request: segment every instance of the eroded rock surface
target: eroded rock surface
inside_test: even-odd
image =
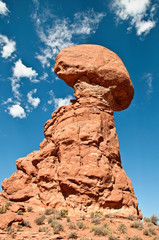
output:
[[[5,179],[2,184],[3,191],[2,196],[13,202],[24,202],[29,204],[33,203],[38,205],[49,206],[57,208],[62,207],[79,210],[88,211],[103,209],[113,214],[125,217],[131,214],[141,219],[141,213],[138,209],[138,203],[130,180],[122,167],[121,163],[118,139],[114,123],[113,111],[124,109],[129,106],[134,94],[133,86],[128,73],[124,65],[117,55],[103,47],[94,45],[82,45],[80,46],[73,46],[61,51],[59,55],[56,59],[55,70],[59,77],[65,80],[67,84],[74,88],[76,100],[73,100],[69,105],[61,107],[54,112],[51,119],[46,122],[44,132],[45,138],[40,145],[40,150],[32,152],[27,156],[16,161],[17,170],[9,179]]]

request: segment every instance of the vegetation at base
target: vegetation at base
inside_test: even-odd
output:
[[[70,232],[68,238],[69,239],[77,239],[78,237],[76,232]]]
[[[127,228],[125,224],[120,224],[118,227],[118,231],[123,234],[125,234],[127,232]]]
[[[139,220],[135,220],[131,225],[132,228],[137,228],[135,229],[142,230],[143,228],[143,223]]]
[[[43,214],[41,217],[37,217],[34,221],[37,225],[42,225],[45,219],[45,216]]]
[[[131,236],[131,240],[141,240],[143,239],[139,236],[135,235],[132,237]]]
[[[24,218],[21,223],[21,226],[25,226],[26,227],[31,228],[31,225],[29,221],[28,220],[24,220]]]
[[[64,229],[63,225],[59,222],[55,220],[51,222],[51,227],[53,228],[54,234],[58,234],[59,232],[64,231]]]
[[[49,229],[48,228],[47,226],[42,226],[44,227],[39,227],[39,230],[37,231],[41,232],[45,232]]]
[[[74,222],[69,222],[68,225],[69,229],[76,229],[76,226]]]
[[[76,224],[78,227],[78,228],[83,230],[83,228],[84,230],[86,226],[85,226],[84,222],[80,221],[77,221]]]
[[[7,203],[4,205],[0,207],[0,214],[2,214],[6,213],[9,208],[10,205],[11,207],[11,203],[7,202],[9,203]]]
[[[30,206],[27,207],[27,212],[33,212],[33,208]]]
[[[91,231],[92,232],[94,232],[94,235],[102,236],[106,236],[112,234],[112,231],[108,224],[103,224],[105,225],[95,226],[93,227]]]

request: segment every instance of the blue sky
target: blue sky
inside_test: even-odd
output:
[[[147,0],[80,0],[76,1],[72,0],[49,0],[45,1],[39,0],[0,0],[0,126],[0,160],[1,164],[0,173],[0,182],[9,177],[16,169],[15,160],[25,156],[34,150],[38,150],[43,138],[44,123],[51,117],[51,113],[58,107],[69,103],[70,98],[73,98],[73,90],[55,75],[53,71],[54,60],[59,51],[67,46],[79,44],[97,44],[108,48],[118,54],[123,61],[131,77],[135,90],[135,94],[132,103],[128,109],[120,112],[115,112],[115,122],[117,130],[123,167],[133,183],[134,189],[139,202],[139,207],[142,211],[144,216],[150,216],[155,213],[159,216],[159,143],[158,139],[159,133],[158,93],[159,85],[159,2]]]

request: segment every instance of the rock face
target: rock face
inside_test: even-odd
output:
[[[109,50],[103,47],[94,45],[80,45],[66,48],[60,52],[55,61],[55,71],[59,77],[63,79],[68,85],[74,88],[76,100],[72,100],[69,105],[61,107],[54,112],[51,119],[46,122],[44,132],[45,138],[40,145],[40,150],[32,152],[28,156],[16,160],[17,170],[9,179],[5,179],[2,184],[3,189],[2,194],[5,198],[14,202],[21,202],[41,204],[45,206],[51,206],[56,208],[63,207],[79,210],[88,211],[92,211],[102,209],[113,214],[125,217],[131,214],[141,219],[142,215],[138,208],[138,203],[130,180],[122,167],[121,163],[118,140],[114,123],[114,118],[113,114],[114,110],[118,111],[128,107],[133,97],[134,91],[129,75],[124,65],[118,56]]]

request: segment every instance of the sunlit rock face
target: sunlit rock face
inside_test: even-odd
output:
[[[40,150],[32,152],[27,156],[16,161],[17,170],[9,179],[5,179],[2,184],[3,190],[2,195],[11,201],[41,204],[57,208],[64,207],[71,209],[86,211],[92,211],[102,209],[109,213],[119,216],[126,217],[130,214],[141,219],[142,215],[138,207],[138,203],[130,180],[122,167],[121,163],[118,139],[114,123],[113,111],[120,111],[127,108],[130,104],[133,97],[134,91],[129,75],[122,61],[116,54],[101,46],[93,45],[79,45],[68,47],[60,52],[55,61],[55,73],[69,85],[74,88],[74,95],[77,100],[72,100],[70,104],[59,108],[52,114],[52,118],[46,122],[44,132],[45,138],[40,145]]]

